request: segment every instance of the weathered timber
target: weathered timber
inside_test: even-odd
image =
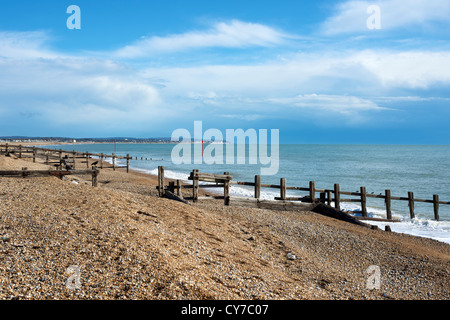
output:
[[[410,218],[413,219],[414,219],[415,216],[414,211],[414,196],[413,192],[408,192],[408,203],[410,214]]]
[[[261,176],[259,175],[255,175],[254,190],[254,198],[260,198],[261,192]]]
[[[353,218],[357,218],[355,219],[360,220],[376,221],[383,222],[401,222],[401,220],[395,219],[382,218],[368,217],[364,217],[356,216]]]
[[[230,197],[230,202],[229,202],[231,206],[240,206],[257,208],[273,210],[294,211],[310,211],[314,206],[314,205],[307,203],[294,202],[279,200],[266,200],[253,198],[237,197]]]
[[[338,184],[334,184],[335,204],[335,208],[338,210],[340,210],[340,193],[341,195],[340,189],[340,185]]]
[[[181,197],[177,195],[166,189],[165,192],[165,197],[169,198],[169,199],[178,201],[189,205],[189,202],[184,199]]]
[[[367,201],[366,196],[367,196],[366,192],[366,188],[364,187],[360,187],[361,199],[361,207],[362,215],[363,217],[367,217]]]
[[[437,195],[433,195],[433,203],[434,213],[434,217],[436,221],[439,221],[439,196]]]
[[[355,224],[366,227],[371,228],[371,226],[367,224],[360,221],[354,217],[342,211],[337,210],[337,209],[322,203],[317,203],[310,211],[317,213],[340,220],[354,224]]]
[[[388,219],[392,219],[391,204],[391,191],[388,189],[386,189],[385,192],[385,196],[386,214]]]

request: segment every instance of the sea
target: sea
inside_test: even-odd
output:
[[[366,187],[367,193],[384,194],[386,189],[391,190],[391,196],[407,197],[409,191],[414,192],[414,198],[432,200],[434,195],[439,195],[439,201],[450,201],[450,146],[438,145],[371,145],[279,144],[278,171],[275,175],[261,175],[262,184],[280,184],[280,178],[286,178],[286,186],[309,187],[309,181],[315,181],[316,189],[332,189],[335,183],[340,184],[341,191],[359,192],[362,186]],[[182,164],[174,164],[172,153],[177,144],[142,144],[125,143],[121,144],[81,144],[50,146],[56,149],[73,150],[81,152],[112,154],[123,156],[129,155],[134,158],[130,161],[130,168],[157,176],[158,166],[165,166],[165,177],[188,181],[189,174],[194,168],[204,172],[222,174],[229,171],[235,181],[254,182],[254,175],[260,175],[261,169],[270,166],[258,157],[249,157],[249,146],[245,144],[245,155],[239,152],[235,145],[234,161],[226,161],[226,145],[215,145],[216,150],[223,152],[223,157],[217,156],[215,164],[194,163],[194,144],[190,145],[193,160]],[[386,225],[390,225],[392,231],[430,238],[450,244],[450,205],[440,204],[439,209],[439,221],[434,221],[433,204],[415,202],[415,219],[410,218],[408,201],[392,200],[392,216],[401,222],[364,221],[384,229]],[[386,218],[384,199],[371,198],[367,197],[368,217]],[[231,185],[230,194],[236,196],[253,197],[253,188],[239,185]],[[279,189],[261,188],[261,199],[272,199],[279,196]],[[353,211],[356,216],[361,209],[359,202],[345,202],[340,205],[344,210]],[[308,192],[287,190],[287,196],[305,196]],[[124,165],[126,160],[116,160],[118,165]],[[352,198],[350,195],[341,198]],[[268,157],[271,151],[269,146]]]

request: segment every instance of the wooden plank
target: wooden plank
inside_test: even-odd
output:
[[[309,194],[308,196],[300,197],[286,197],[284,200],[289,201],[296,201],[307,202],[311,202],[310,199]],[[283,200],[281,197],[274,197],[274,200]]]
[[[188,179],[193,181],[193,177],[197,177],[199,181],[209,181],[232,180],[232,176],[231,175],[227,175],[204,173],[200,172],[194,173],[191,172],[191,173]]]
[[[344,191],[340,191],[341,195],[346,195],[357,196],[361,196],[361,193],[359,192],[352,192]]]
[[[357,198],[353,199],[340,199],[340,202],[353,202],[357,203],[355,202],[360,203],[361,201],[361,199],[356,199]]]
[[[230,181],[230,184],[239,185],[251,186],[255,186],[255,183],[253,182],[246,182],[234,181]]]
[[[267,200],[251,198],[237,197],[230,197],[230,205],[235,206],[241,206],[257,208],[273,210],[293,211],[296,210],[307,211],[311,210],[314,206],[313,204],[309,204],[296,202],[292,202],[279,200]]]
[[[388,219],[380,218],[368,217],[364,217],[354,216],[355,219],[362,220],[374,221],[385,222],[401,222],[401,220],[395,219]]]
[[[72,170],[68,171],[54,170],[10,170],[8,171],[4,170],[0,170],[0,176],[7,177],[38,177],[51,176],[74,175],[79,175],[92,174],[95,170]]]

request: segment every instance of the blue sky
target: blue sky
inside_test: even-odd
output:
[[[193,131],[194,120],[203,120],[203,129],[279,129],[281,143],[361,143],[450,144],[450,0],[300,1],[116,1],[3,1],[0,5],[0,136],[17,135],[47,136],[102,137],[118,136],[139,137],[169,136],[177,127]],[[67,29],[66,21],[72,15],[65,12],[71,4],[81,8],[81,29]],[[374,12],[368,6],[379,8],[379,28],[369,28]]]

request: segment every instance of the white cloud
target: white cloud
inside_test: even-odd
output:
[[[418,26],[426,26],[430,23],[439,22],[445,22],[450,23],[450,1],[446,0],[372,0],[370,1],[348,1],[341,3],[336,6],[336,13],[325,21],[322,25],[322,31],[326,34],[332,35],[336,34],[345,33],[364,32],[368,31],[366,23],[371,14],[367,12],[367,8],[371,5],[376,5],[380,8],[381,20],[381,29],[386,30],[390,30],[398,28],[406,28]]]
[[[85,125],[89,124],[97,126],[98,130],[111,126],[124,126],[149,124],[160,112],[161,97],[157,89],[153,87],[149,81],[138,76],[136,72],[107,61],[84,59],[58,59],[14,60],[8,59],[0,62],[0,101],[7,114],[11,117],[19,115],[32,114],[51,125],[74,124]]]
[[[323,113],[352,117],[356,114],[386,109],[379,107],[396,100],[383,100],[376,97],[393,97],[399,88],[402,95],[409,95],[409,89],[427,89],[450,84],[450,52],[373,50],[351,50],[335,52],[326,49],[305,53],[285,53],[282,60],[262,61],[253,65],[207,65],[191,67],[163,67],[138,70],[117,61],[80,57],[63,56],[47,48],[49,37],[44,33],[4,33],[0,34],[0,100],[0,110],[4,119],[14,114],[67,125],[92,124],[101,128],[132,128],[168,124],[174,118],[184,119],[199,114],[206,117],[243,118],[250,121],[264,118],[287,117],[291,114],[304,113],[311,117],[320,117]],[[270,28],[235,21],[229,24],[219,24],[205,33],[195,32],[165,38],[160,44],[152,37],[147,44],[140,43],[136,48],[143,49],[146,44],[164,50],[180,50],[184,48],[204,46],[239,46],[258,45],[269,46],[288,38]],[[153,85],[154,79],[162,79],[164,87]],[[161,108],[168,106],[172,112],[161,112]],[[413,94],[402,99],[419,99]]]
[[[152,75],[156,75],[167,80],[166,92],[176,95],[184,95],[190,99],[215,102],[226,99],[230,96],[245,98],[254,98],[272,96],[293,96],[299,93],[312,93],[310,92],[356,96],[374,96],[393,93],[388,91],[399,89],[427,89],[435,86],[450,84],[450,52],[408,51],[371,50],[353,51],[349,50],[337,53],[320,54],[316,53],[292,55],[282,62],[274,61],[256,65],[213,65],[196,67],[176,68],[151,68],[143,72],[144,76],[148,72]]]
[[[255,46],[267,47],[281,44],[292,37],[292,36],[261,24],[245,22],[234,20],[228,23],[222,22],[216,24],[210,29],[206,31],[194,31],[181,34],[170,35],[165,37],[154,36],[148,38],[146,37],[132,44],[118,50],[113,55],[120,58],[137,58],[151,56],[156,53],[169,52],[174,52],[196,48],[216,47],[233,48],[239,48]]]
[[[47,33],[41,31],[23,32],[16,32],[0,31],[0,58],[26,59],[45,58],[55,58],[58,56],[49,49],[46,46],[50,38]]]
[[[376,110],[386,110],[387,108],[379,107],[375,102],[362,98],[354,96],[331,95],[321,94],[307,94],[303,95],[298,95],[292,98],[277,98],[269,99],[270,103],[279,104],[300,108],[307,108],[330,111],[342,114],[349,114],[361,111]]]
[[[371,50],[364,50],[352,56],[352,60],[356,63],[358,63],[369,72],[377,76],[383,86],[387,87],[391,86],[399,88],[417,88],[426,89],[434,85],[450,83],[450,52],[437,52],[417,51],[395,52],[386,52],[388,51],[379,52]]]

